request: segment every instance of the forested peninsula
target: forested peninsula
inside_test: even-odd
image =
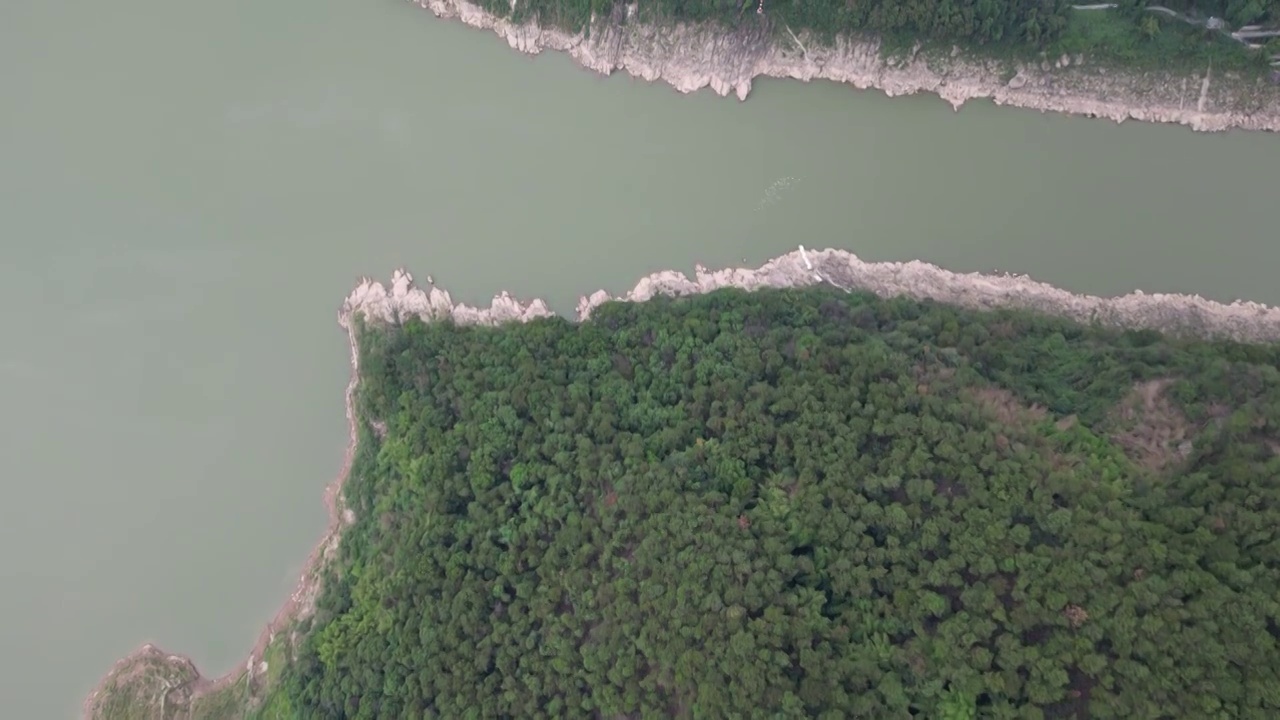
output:
[[[440,17],[457,18],[471,26],[492,30],[521,52],[565,51],[584,67],[607,74],[619,69],[649,81],[661,79],[684,93],[705,87],[745,99],[756,76],[826,79],[896,95],[932,92],[957,107],[977,97],[1026,108],[1122,120],[1180,123],[1207,132],[1233,128],[1280,131],[1280,0],[1175,0],[1159,5],[1134,1],[1072,4],[1066,0],[875,0],[859,3],[830,0],[658,0],[654,3],[607,0],[410,0]]]
[[[623,297],[584,296],[575,322],[503,293],[487,309],[455,304],[446,291],[397,271],[390,287],[363,280],[339,312],[354,353],[347,397],[354,452],[328,496],[333,523],[300,585],[241,669],[215,681],[202,678],[190,661],[149,645],[119,663],[85,702],[85,717],[100,719],[570,717],[1275,718],[1280,707],[1280,313],[1262,305],[1143,294],[1111,299],[1076,296],[1022,277],[954,274],[923,263],[866,263],[847,252],[799,250],[754,269],[655,273]]]

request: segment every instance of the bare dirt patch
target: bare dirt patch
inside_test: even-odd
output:
[[[1182,460],[1189,454],[1195,428],[1177,406],[1165,396],[1165,391],[1175,382],[1171,377],[1137,383],[1113,411],[1111,439],[1120,446],[1128,457],[1141,466],[1158,472]]]
[[[1029,404],[1012,392],[1003,388],[988,386],[972,391],[973,398],[983,407],[992,412],[997,420],[1006,425],[1017,427],[1038,423],[1046,419],[1049,414],[1046,408],[1034,403]]]

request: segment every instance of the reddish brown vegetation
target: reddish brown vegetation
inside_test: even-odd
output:
[[[994,413],[997,420],[1003,424],[1018,427],[1040,422],[1048,416],[1047,409],[1035,404],[1028,405],[1011,391],[996,387],[986,387],[972,391],[973,398],[983,406]]]
[[[1161,471],[1186,456],[1194,429],[1183,413],[1165,395],[1165,391],[1174,381],[1168,378],[1138,383],[1120,403],[1113,414],[1114,429],[1111,437],[1135,463],[1154,471]]]

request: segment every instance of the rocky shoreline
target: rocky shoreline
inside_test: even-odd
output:
[[[343,529],[354,521],[354,513],[343,506],[341,490],[350,473],[358,439],[358,426],[353,403],[359,379],[359,357],[358,344],[352,313],[345,311],[339,313],[338,322],[347,334],[350,357],[350,376],[345,392],[345,411],[348,424],[348,441],[341,468],[336,478],[324,489],[323,498],[329,518],[325,535],[307,559],[295,590],[260,634],[245,661],[217,679],[202,675],[193,660],[185,655],[168,653],[149,642],[116,663],[85,699],[82,708],[84,720],[106,719],[103,708],[108,705],[114,692],[137,697],[139,686],[146,691],[150,703],[156,705],[156,717],[164,720],[166,706],[186,709],[186,717],[192,717],[191,710],[199,700],[224,690],[244,679],[251,696],[255,676],[263,676],[268,669],[265,658],[268,646],[284,633],[290,633],[290,650],[294,624],[311,616],[322,585],[323,570],[338,548]]]
[[[747,98],[755,77],[832,80],[862,89],[877,88],[891,97],[925,92],[936,94],[958,110],[968,100],[988,98],[1000,105],[1110,119],[1183,124],[1201,132],[1237,129],[1280,131],[1280,88],[1263,79],[1249,80],[1204,69],[1202,73],[1125,73],[1094,65],[1084,56],[1070,56],[1014,66],[965,58],[957,48],[945,59],[914,51],[907,57],[886,61],[876,41],[844,38],[826,47],[804,33],[786,31],[791,41],[779,44],[764,28],[728,32],[712,25],[652,26],[628,20],[635,6],[624,16],[596,19],[588,33],[573,34],[532,23],[518,24],[494,15],[466,0],[409,0],[443,18],[457,18],[467,25],[493,31],[522,53],[536,54],[546,49],[566,52],[583,66],[606,75],[618,69],[648,81],[663,80],[685,94],[706,87],[719,94]]]
[[[1218,303],[1193,295],[1147,294],[1138,291],[1115,299],[1075,294],[1023,276],[954,273],[924,262],[867,262],[844,250],[809,251],[802,247],[753,268],[730,268],[714,271],[698,266],[692,279],[678,271],[661,271],[642,278],[627,294],[615,297],[602,290],[580,298],[575,320],[586,321],[595,308],[609,301],[644,302],[656,296],[688,296],[730,287],[749,290],[830,284],[848,291],[863,290],[885,297],[906,296],[977,309],[1018,308],[1116,327],[1152,329],[1170,333],[1253,342],[1280,342],[1280,309],[1251,302]],[[342,470],[324,494],[330,517],[329,531],[308,560],[297,588],[263,632],[245,662],[216,681],[202,677],[189,657],[168,654],[149,644],[118,662],[83,704],[86,719],[102,718],[101,708],[107,693],[129,683],[147,688],[149,697],[185,707],[248,676],[265,673],[264,656],[267,646],[299,620],[309,617],[321,587],[321,572],[338,547],[343,529],[355,519],[350,510],[342,508],[341,489],[349,474],[359,430],[352,403],[359,379],[359,356],[353,319],[358,316],[373,324],[397,324],[414,315],[426,321],[450,320],[461,325],[499,325],[555,315],[542,300],[521,301],[504,292],[494,297],[487,309],[458,303],[429,277],[423,287],[417,285],[409,271],[395,270],[389,285],[364,277],[342,303],[338,322],[347,331],[351,354],[351,377],[345,393],[350,438]]]
[[[595,308],[609,301],[643,302],[659,295],[678,296],[698,294],[729,287],[745,289],[802,287],[825,283],[847,290],[869,291],[883,297],[905,296],[977,309],[1017,308],[1120,328],[1149,329],[1179,335],[1228,339],[1246,343],[1280,341],[1280,309],[1245,300],[1226,304],[1193,295],[1132,293],[1112,298],[1076,294],[1021,275],[952,272],[925,262],[866,262],[844,249],[807,250],[803,246],[753,269],[731,268],[714,271],[698,266],[692,279],[679,271],[661,271],[642,278],[627,294],[615,297],[602,290],[579,299],[576,321],[587,320]],[[429,322],[448,318],[462,325],[498,325],[554,315],[541,299],[522,302],[503,292],[495,297],[487,309],[454,302],[448,292],[429,281],[421,288],[406,270],[396,270],[389,286],[364,278],[344,302],[343,313],[360,314],[375,322],[396,323],[413,314]]]

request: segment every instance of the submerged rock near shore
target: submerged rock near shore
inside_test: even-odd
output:
[[[631,15],[597,19],[587,33],[572,34],[533,23],[518,24],[494,15],[467,0],[409,0],[443,18],[456,18],[471,26],[493,31],[522,53],[536,54],[546,49],[568,52],[580,65],[607,75],[618,69],[648,81],[662,80],[685,93],[708,87],[719,94],[746,98],[756,77],[833,80],[863,89],[878,88],[891,97],[929,91],[958,108],[970,99],[989,98],[997,104],[1110,119],[1178,123],[1203,131],[1239,129],[1280,131],[1280,88],[1262,78],[1251,80],[1214,73],[1208,66],[1196,73],[1108,71],[1079,56],[1016,66],[967,59],[957,52],[941,58],[914,52],[903,58],[886,60],[877,41],[843,38],[828,46],[803,33],[784,29],[788,41],[779,41],[762,27],[730,31],[711,25],[653,26],[626,20]]]
[[[626,294],[616,298],[601,290],[579,299],[576,320],[587,320],[595,308],[608,301],[642,302],[659,295],[679,296],[703,293],[730,287],[744,289],[802,287],[825,282],[849,291],[869,291],[883,297],[903,296],[936,301],[974,309],[1017,308],[1113,327],[1156,330],[1169,333],[1255,342],[1280,341],[1280,309],[1245,300],[1226,304],[1191,295],[1134,293],[1113,298],[1076,294],[1023,276],[955,273],[924,262],[865,262],[849,251],[830,249],[811,252],[802,247],[753,269],[735,268],[712,271],[698,266],[692,278],[676,271],[660,271],[643,278]],[[541,299],[522,302],[503,292],[486,309],[453,303],[447,292],[432,285],[425,290],[416,286],[407,270],[396,270],[390,287],[364,278],[343,304],[343,317],[358,313],[375,322],[397,322],[415,314],[427,321],[449,318],[460,324],[496,325],[508,322],[521,322],[553,314]]]

